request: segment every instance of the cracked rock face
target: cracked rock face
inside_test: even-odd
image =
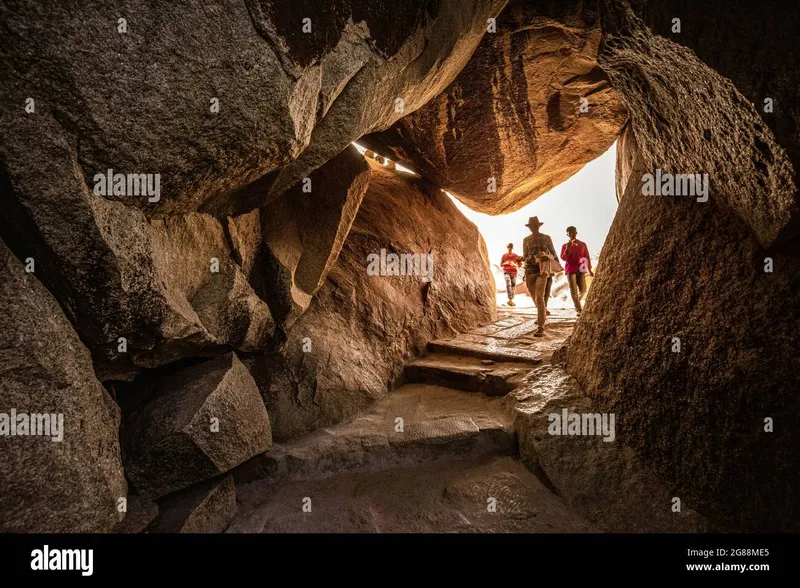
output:
[[[117,501],[127,496],[127,486],[120,461],[119,428],[119,409],[95,377],[89,353],[52,296],[10,251],[0,239],[0,343],[0,361],[2,368],[0,387],[0,425],[3,429],[0,469],[0,532],[76,533],[112,531],[121,519]],[[31,429],[32,415],[50,415],[48,422],[40,421]],[[12,408],[18,414],[13,428],[19,434],[9,435]],[[24,435],[19,416],[25,414],[29,427]]]
[[[30,0],[3,7],[0,32],[10,49],[3,57],[3,101],[24,107],[29,96],[35,100],[37,117],[4,112],[3,129],[11,153],[29,148],[32,137],[59,136],[76,155],[73,173],[92,186],[96,174],[112,169],[120,173],[162,174],[160,201],[127,197],[125,202],[154,216],[196,211],[205,205],[219,209],[227,194],[289,164],[302,154],[302,159],[280,175],[276,193],[287,189],[363,134],[384,128],[426,102],[446,86],[470,57],[485,29],[486,20],[501,10],[505,0],[421,0],[367,6],[356,1],[272,3],[255,0],[243,1],[158,3],[136,0],[127,3],[124,10],[98,0],[84,2],[80,10],[39,0]],[[310,33],[303,33],[304,18],[310,18]]]
[[[495,312],[494,291],[485,246],[477,228],[462,215],[444,193],[422,179],[396,173],[372,162],[372,175],[369,186],[338,259],[305,314],[296,321],[281,352],[247,360],[270,412],[275,440],[286,439],[350,417],[387,392],[408,358],[432,339],[490,322]],[[388,253],[433,255],[433,281],[426,284],[419,275],[369,275],[369,255],[380,256],[382,248]]]
[[[154,399],[131,415],[129,440],[126,444],[126,472],[142,497],[156,498],[224,473],[255,455],[266,452],[271,447],[271,434],[269,418],[254,381],[245,367],[232,352],[224,356],[186,368],[157,383]]]
[[[495,215],[515,211],[568,178],[612,145],[626,119],[625,109],[597,63],[601,31],[599,13],[582,3],[524,2],[512,0],[497,19],[497,32],[487,33],[469,63],[447,89],[414,113],[403,118],[386,131],[364,138],[362,143],[409,166],[447,190],[474,209]]]

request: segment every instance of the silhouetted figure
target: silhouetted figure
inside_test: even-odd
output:
[[[513,300],[514,296],[519,264],[525,260],[520,256],[513,252],[513,243],[507,244],[507,253],[502,256],[501,261],[501,267],[503,268],[507,291],[508,299],[508,306],[515,306]]]
[[[586,273],[593,277],[590,257],[587,245],[583,242],[577,239],[577,231],[574,226],[570,226],[566,229],[569,241],[562,246],[561,255],[561,259],[565,261],[565,271],[568,280],[571,296],[578,316],[582,312],[581,301],[586,292],[586,282],[585,277]]]
[[[558,257],[551,238],[547,235],[540,233],[539,228],[543,223],[539,221],[537,216],[531,217],[526,225],[532,233],[523,240],[523,255],[525,262],[525,276],[526,284],[536,305],[537,311],[537,322],[538,328],[534,335],[543,337],[546,314],[546,303],[549,296],[553,273],[561,269],[557,261]],[[555,267],[551,267],[552,263],[556,263]]]

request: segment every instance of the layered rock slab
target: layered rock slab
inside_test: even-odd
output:
[[[122,468],[118,432],[120,416],[118,407],[95,377],[90,356],[57,303],[33,273],[26,272],[25,267],[0,240],[0,356],[0,413],[3,413],[0,468],[0,529],[4,532],[110,532],[122,518],[117,505],[128,493]],[[28,416],[49,414],[48,421],[39,421],[23,435],[20,421],[14,423],[15,435],[11,435],[9,419],[12,411]]]
[[[500,401],[435,385],[415,383],[402,385],[351,421],[320,429],[310,434],[282,444],[275,444],[268,453],[254,458],[233,471],[237,484],[262,479],[271,482],[325,478],[345,473],[371,472],[432,462],[443,462],[492,455],[507,455],[513,452],[515,442],[508,412]]]
[[[525,2],[512,0],[496,20],[497,31],[487,33],[467,65],[447,89],[414,113],[402,118],[386,131],[363,138],[361,143],[408,166],[447,190],[474,209],[494,215],[515,211],[570,177],[612,145],[626,119],[625,108],[596,61],[602,32],[599,12],[584,3]]]
[[[221,357],[180,370],[157,385],[153,399],[131,415],[129,421],[129,435],[126,445],[126,472],[142,496],[156,498],[224,473],[255,455],[266,452],[272,446],[269,417],[254,382],[246,368],[232,352]]]
[[[265,297],[269,302],[276,319],[284,330],[305,311],[339,255],[367,188],[371,174],[369,165],[353,145],[349,147],[284,194],[261,215],[261,233],[263,237],[263,266],[258,271],[273,271],[277,277],[264,286]]]
[[[516,458],[495,456],[455,462],[373,473],[348,474],[324,480],[270,484],[260,481],[238,486],[239,509],[227,532],[340,533],[346,532],[369,533],[383,532],[394,533],[490,533],[597,532],[596,528],[557,497]],[[304,497],[311,497],[311,512],[303,512]],[[489,497],[494,498],[494,510],[487,509]]]

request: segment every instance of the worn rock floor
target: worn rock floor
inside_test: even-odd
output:
[[[228,532],[559,532],[583,532],[593,530],[587,522],[574,513],[517,459],[510,457],[486,457],[473,461],[461,461],[370,473],[350,474],[323,480],[285,483],[274,487],[253,483],[237,490],[239,511]],[[310,512],[303,512],[304,499],[309,499]]]
[[[496,322],[454,337],[430,342],[427,355],[407,365],[404,383],[368,411],[349,422],[330,427],[285,444],[276,444],[271,451],[237,469],[237,514],[226,532],[576,532],[596,530],[584,519],[573,511],[517,458],[517,442],[510,411],[502,400],[532,368],[547,362],[571,331],[576,317],[572,310],[551,309],[545,337],[535,339],[535,308],[501,308]]]

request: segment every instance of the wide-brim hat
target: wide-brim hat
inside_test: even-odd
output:
[[[533,216],[535,217],[530,217],[528,223],[524,226],[530,227],[534,226],[538,227],[544,224],[544,223],[539,221],[538,216]]]

